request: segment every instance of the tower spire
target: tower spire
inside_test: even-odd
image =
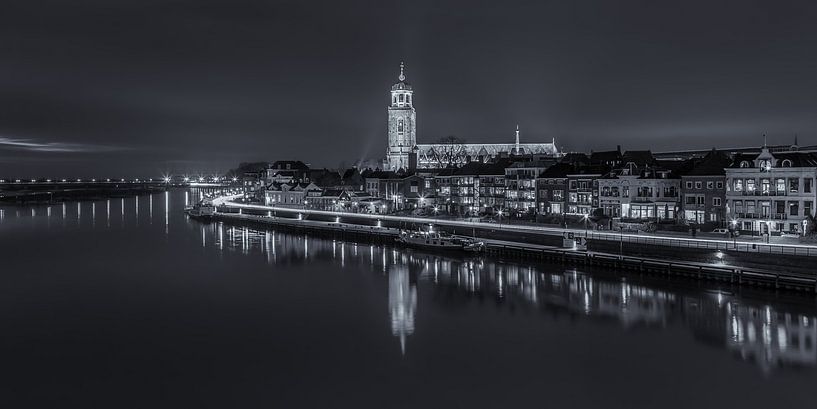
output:
[[[767,146],[767,136],[765,132],[763,133],[764,143],[763,147],[766,148]]]
[[[519,154],[520,150],[520,143],[519,130],[519,126],[517,123],[516,127],[515,136],[515,153],[518,154]]]
[[[400,82],[405,81],[406,78],[404,72],[404,63],[405,62],[401,61],[400,66],[400,72],[399,76],[398,78]]]

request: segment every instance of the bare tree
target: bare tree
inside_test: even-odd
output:
[[[440,138],[434,146],[434,159],[440,168],[460,166],[466,162],[467,151],[464,140],[453,135],[451,135]]]

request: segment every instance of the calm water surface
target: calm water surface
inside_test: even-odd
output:
[[[815,300],[746,290],[734,294],[708,285],[663,283],[619,276],[615,271],[587,271],[535,262],[503,263],[488,259],[447,256],[270,231],[266,232],[187,220],[182,213],[186,191],[149,196],[26,208],[4,207],[0,217],[0,407],[144,408],[149,407],[292,408],[296,407],[463,408],[554,407],[676,408],[703,407],[768,408],[817,406],[817,310]]]

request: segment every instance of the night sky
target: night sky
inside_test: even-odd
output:
[[[796,132],[802,145],[817,143],[817,1],[528,1],[370,1],[220,1],[22,0],[4,2],[0,14],[0,176],[38,177],[133,176],[225,171],[242,161],[300,159],[315,166],[332,167],[385,156],[387,91],[397,78],[400,60],[406,60],[408,81],[415,87],[419,143],[454,134],[471,142],[511,142],[517,122],[524,142],[556,140],[564,150],[643,149],[659,150],[759,145],[765,131],[771,143],[791,143]]]

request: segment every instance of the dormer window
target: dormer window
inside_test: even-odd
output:
[[[782,167],[791,167],[792,165],[792,161],[788,159],[784,159],[781,164]]]
[[[740,168],[748,168],[750,167],[749,162],[744,160],[740,164]]]

